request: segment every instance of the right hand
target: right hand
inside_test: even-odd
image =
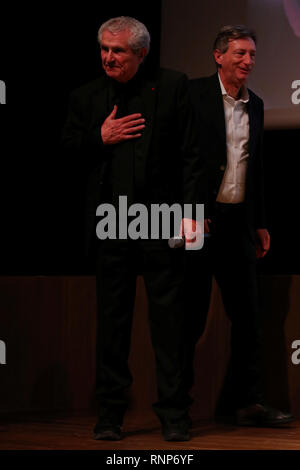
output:
[[[180,233],[181,237],[185,240],[185,250],[197,250],[203,247],[203,229],[201,225],[198,221],[191,219],[187,218],[183,218],[181,222]]]
[[[115,105],[112,112],[106,119],[103,124],[101,128],[101,134],[104,145],[110,145],[119,143],[127,140],[136,138],[141,136],[140,131],[145,128],[145,119],[141,117],[141,114],[133,114],[122,117],[116,120],[117,106]]]

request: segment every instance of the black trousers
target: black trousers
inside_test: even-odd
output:
[[[97,272],[98,320],[97,337],[97,356],[96,393],[98,404],[98,425],[121,424],[127,407],[125,392],[132,382],[132,378],[128,365],[132,321],[135,297],[137,274],[143,274],[148,298],[150,330],[156,363],[158,394],[158,401],[152,406],[163,424],[167,424],[187,421],[190,401],[184,381],[185,360],[183,331],[184,323],[184,309],[182,308],[184,251],[179,249],[173,250],[169,248],[166,241],[105,240],[98,243]]]
[[[204,246],[201,251],[186,252],[186,271],[185,290],[189,304],[188,310],[190,314],[188,325],[187,337],[190,344],[190,360],[188,364],[188,380],[190,388],[193,383],[193,372],[190,366],[196,343],[204,331],[210,302],[213,275],[221,291],[225,311],[231,321],[231,360],[230,364],[232,399],[236,408],[263,401],[262,386],[262,339],[256,270],[255,235],[249,227],[244,204],[217,204],[216,211],[210,227],[210,237],[205,240]]]

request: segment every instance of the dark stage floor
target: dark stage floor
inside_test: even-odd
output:
[[[78,413],[74,415],[67,415],[57,414],[49,416],[40,414],[32,417],[4,419],[0,425],[0,450],[7,450],[139,450],[176,450],[180,451],[189,450],[300,450],[300,420],[296,421],[283,428],[272,429],[244,428],[228,425],[204,422],[194,423],[191,433],[191,440],[187,442],[179,442],[169,443],[162,440],[160,427],[156,419],[145,415],[145,420],[128,415],[124,424],[124,438],[119,442],[93,441],[92,432],[95,420],[94,415],[83,413]],[[141,422],[145,423],[142,427]]]

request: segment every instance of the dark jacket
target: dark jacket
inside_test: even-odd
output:
[[[167,204],[204,202],[201,191],[205,183],[200,155],[197,143],[195,121],[188,91],[188,79],[183,73],[161,69],[151,78],[141,75],[139,94],[143,103],[143,116],[146,120],[146,126],[137,142],[140,157],[139,170],[144,179],[148,192],[148,198],[150,202],[169,203]],[[95,233],[95,215],[97,206],[102,202],[107,202],[106,198],[110,164],[113,154],[113,146],[103,146],[100,130],[103,123],[112,110],[109,100],[110,81],[105,75],[82,87],[71,94],[68,117],[63,134],[63,144],[73,158],[79,157],[85,164],[87,171],[87,239],[89,245],[91,238]]]

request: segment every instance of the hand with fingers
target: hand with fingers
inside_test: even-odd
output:
[[[142,135],[141,132],[145,127],[145,119],[138,113],[125,116],[121,118],[116,118],[117,106],[115,105],[112,112],[106,119],[103,124],[101,128],[101,134],[104,145],[110,145],[115,144],[140,137]]]
[[[270,248],[270,237],[269,233],[267,229],[256,229],[256,258],[262,258],[266,255]]]

